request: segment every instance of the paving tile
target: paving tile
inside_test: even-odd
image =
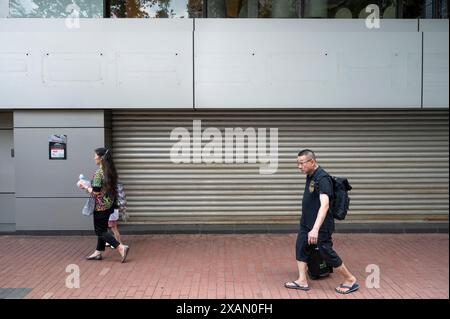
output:
[[[342,282],[336,271],[328,278],[316,281],[310,281],[311,291],[306,293],[283,288],[284,282],[294,280],[298,274],[295,258],[296,233],[209,234],[207,230],[194,234],[123,235],[124,242],[132,247],[127,263],[122,264],[116,250],[105,250],[102,261],[88,261],[84,258],[95,248],[96,240],[95,236],[0,236],[0,298],[112,298],[195,299],[199,298],[254,299],[371,299],[432,298],[449,299],[449,233],[391,234],[357,233],[337,233],[333,235],[334,247],[349,269],[356,275],[361,286],[359,291],[348,296],[337,294],[333,289]],[[65,286],[66,279],[72,274],[65,271],[69,264],[77,265],[80,270],[80,288],[69,288]],[[378,265],[380,272],[380,289],[366,287],[366,279],[371,273],[367,265]]]

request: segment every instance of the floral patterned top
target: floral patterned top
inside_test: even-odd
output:
[[[114,198],[111,198],[106,192],[103,186],[104,173],[101,167],[94,173],[91,184],[94,192],[95,192],[100,194],[92,194],[95,200],[95,211],[104,211],[108,210],[112,207],[114,202]]]

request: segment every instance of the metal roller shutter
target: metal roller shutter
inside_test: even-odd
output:
[[[131,223],[283,223],[298,222],[305,177],[298,172],[296,164],[297,154],[300,149],[309,148],[316,152],[320,164],[331,174],[348,178],[354,188],[351,194],[351,208],[348,221],[411,220],[448,220],[449,198],[449,127],[447,110],[387,111],[327,110],[306,111],[235,111],[169,112],[141,111],[114,111],[112,118],[113,151],[120,178],[126,189]],[[177,127],[184,127],[192,133],[193,120],[201,120],[202,130],[211,127],[219,128],[223,135],[225,128],[278,128],[278,171],[272,175],[259,175],[260,164],[217,164],[174,164],[170,159],[170,151],[175,142],[170,140],[171,131]]]

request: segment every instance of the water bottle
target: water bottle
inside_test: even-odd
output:
[[[80,174],[79,177],[79,181],[77,182],[77,186],[81,188],[88,188],[90,187],[90,183],[89,180],[87,180],[83,174]]]

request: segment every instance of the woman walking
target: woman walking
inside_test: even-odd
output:
[[[108,223],[110,215],[113,213],[117,196],[117,174],[110,150],[105,148],[99,148],[95,150],[94,160],[97,166],[99,166],[94,175],[92,180],[91,187],[85,188],[87,192],[91,194],[95,200],[95,206],[93,215],[94,219],[94,229],[98,239],[96,249],[93,254],[87,257],[88,260],[102,260],[102,252],[104,252],[106,243],[116,248],[120,254],[122,263],[126,261],[129,247],[118,242],[114,236],[108,230]]]

